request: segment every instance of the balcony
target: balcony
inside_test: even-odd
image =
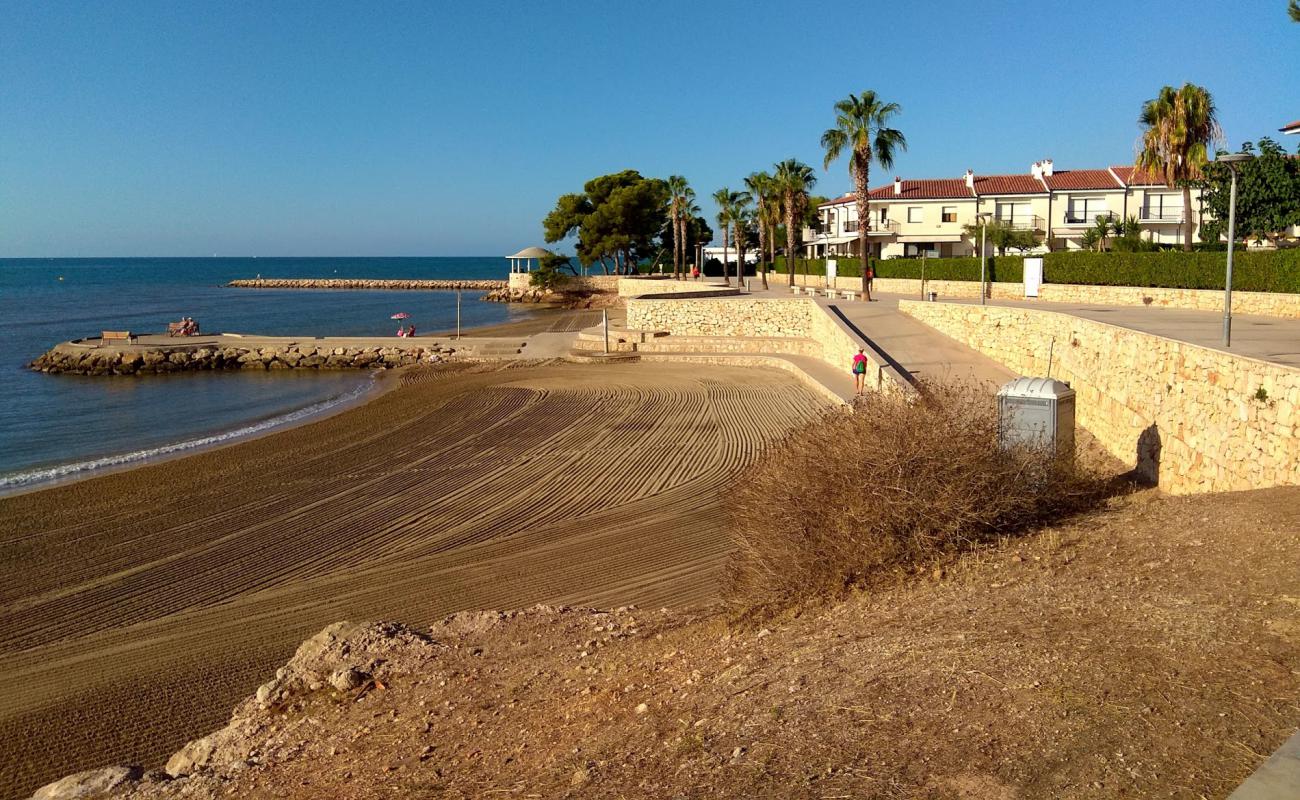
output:
[[[1016,230],[1032,230],[1036,231],[1043,230],[1044,221],[1041,216],[1033,215],[1026,216],[1022,215],[1007,217],[995,217],[995,221],[1006,226]]]
[[[878,220],[870,222],[869,235],[888,235],[897,234],[899,230],[899,222],[892,220]],[[857,220],[851,220],[845,223],[845,234],[856,234],[859,230],[859,225]]]
[[[1139,218],[1140,222],[1146,224],[1180,224],[1184,222],[1185,218],[1182,209],[1164,209],[1160,210],[1152,209],[1143,209]]]
[[[1103,218],[1109,222],[1116,222],[1120,220],[1115,212],[1107,210],[1097,210],[1077,211],[1072,209],[1066,211],[1063,218],[1063,225],[1070,226],[1084,227],[1095,225],[1098,218]]]

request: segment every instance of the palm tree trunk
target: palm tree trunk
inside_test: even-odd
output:
[[[794,271],[794,225],[795,217],[793,209],[794,198],[792,193],[787,193],[786,198],[786,250],[788,281],[789,286],[795,286]]]
[[[1193,221],[1192,217],[1191,198],[1190,186],[1185,183],[1182,189],[1182,193],[1184,212],[1184,223],[1183,252],[1189,252],[1193,250],[1192,241]]]
[[[722,260],[724,284],[729,286],[730,282],[728,262],[729,235],[729,230],[727,226],[723,224],[722,229],[724,245],[723,259]]]
[[[870,221],[869,198],[869,162],[865,159],[859,159],[855,165],[854,173],[855,189],[857,204],[859,249],[861,280],[861,291],[864,299],[869,299],[869,285],[867,273],[869,259],[867,250]]]

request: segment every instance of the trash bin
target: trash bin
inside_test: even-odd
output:
[[[928,291],[928,298],[930,302],[937,302],[937,291]]]
[[[1072,453],[1074,446],[1075,404],[1075,391],[1066,383],[1049,378],[1021,377],[1003,385],[997,394],[999,421],[999,445],[1004,448],[1023,446],[1051,449],[1058,453]]]

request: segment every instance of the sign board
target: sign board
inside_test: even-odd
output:
[[[1038,298],[1043,279],[1043,257],[1025,257],[1023,263],[1024,296],[1028,298]]]
[[[828,259],[826,262],[826,282],[827,287],[834,287],[837,276],[837,261],[834,259]]]

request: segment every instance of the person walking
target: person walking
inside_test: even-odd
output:
[[[864,393],[866,375],[868,360],[865,354],[865,348],[859,348],[858,352],[853,358],[851,370],[854,376],[855,384],[855,395],[859,396]]]
[[[868,260],[866,267],[866,279],[865,284],[866,294],[865,299],[868,303],[872,301],[871,292],[872,292],[875,273],[873,264]]]

